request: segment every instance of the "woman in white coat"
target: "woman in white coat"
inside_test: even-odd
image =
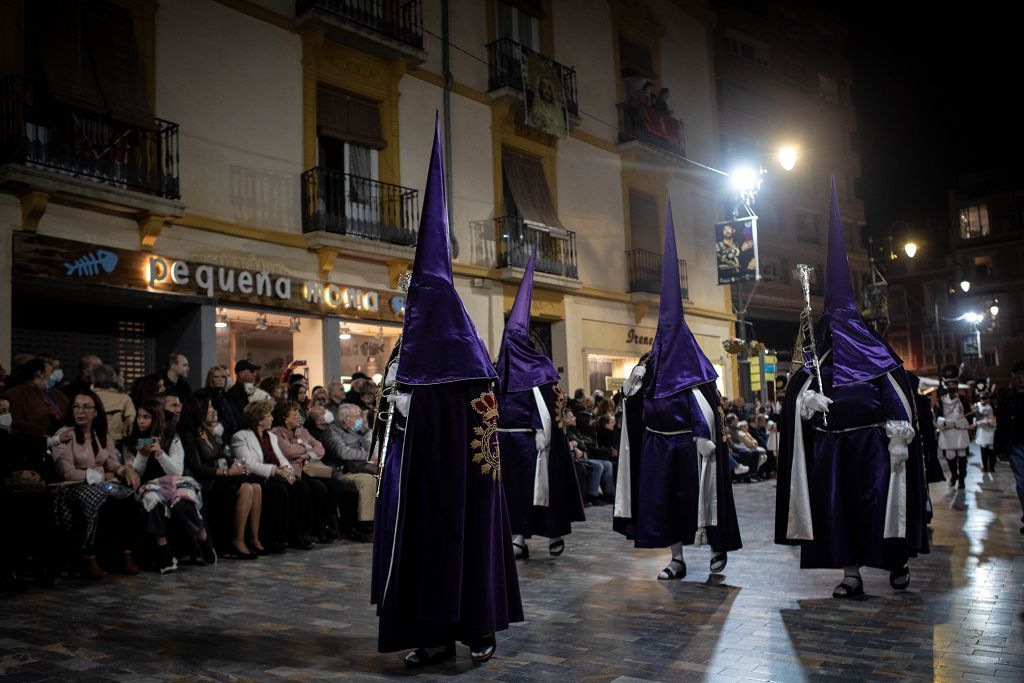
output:
[[[996,426],[996,417],[988,392],[980,392],[979,400],[974,406],[975,421],[974,419],[975,434],[974,441],[980,447],[982,462],[982,468],[984,472],[994,472],[996,457],[993,449]]]

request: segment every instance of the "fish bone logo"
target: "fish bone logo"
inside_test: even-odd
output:
[[[72,263],[64,263],[67,277],[91,277],[100,274],[101,269],[104,273],[112,273],[118,262],[118,257],[116,253],[101,248],[80,257]]]

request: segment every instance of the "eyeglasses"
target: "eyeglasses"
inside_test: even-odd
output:
[[[96,409],[94,404],[82,405],[84,404],[74,404],[71,409],[75,412],[92,412]]]

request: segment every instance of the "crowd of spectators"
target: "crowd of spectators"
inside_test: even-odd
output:
[[[58,357],[44,353],[19,356],[10,376],[0,367],[0,510],[3,553],[0,557],[0,582],[5,590],[27,586],[30,580],[50,586],[62,575],[99,579],[110,571],[136,575],[141,568],[166,573],[177,570],[181,562],[210,566],[222,558],[253,560],[290,549],[305,550],[343,538],[364,542],[372,539],[376,464],[369,454],[376,385],[363,373],[355,373],[348,389],[341,382],[310,388],[299,364],[290,365],[282,376],[259,377],[260,367],[245,359],[236,362],[233,373],[220,364],[207,369],[203,388],[192,390],[190,360],[181,353],[169,354],[161,371],[142,376],[127,388],[116,369],[95,355],[82,356],[75,377],[66,378]]]

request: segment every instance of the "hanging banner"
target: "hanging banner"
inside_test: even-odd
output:
[[[541,54],[523,48],[521,59],[521,66],[525,105],[525,120],[526,124],[563,139],[568,136],[568,115],[564,85],[561,76],[561,66]]]
[[[750,217],[717,223],[715,227],[715,237],[716,259],[719,285],[758,280],[760,279],[757,239],[757,216]]]
[[[981,354],[980,331],[973,332],[962,336],[962,354],[963,358],[980,358]]]

